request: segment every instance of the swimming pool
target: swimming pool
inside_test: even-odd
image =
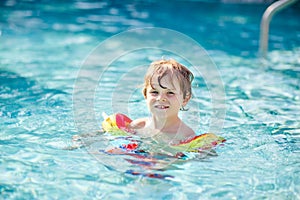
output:
[[[38,1],[5,1],[0,3],[0,94],[1,166],[0,187],[1,199],[187,199],[299,199],[300,191],[300,138],[300,124],[299,120],[300,104],[300,43],[299,4],[276,14],[271,23],[269,61],[257,57],[260,18],[267,4],[226,4],[217,2],[193,1],[177,1],[171,4],[166,1],[129,1],[115,2],[105,1],[97,2],[91,1],[53,1],[45,3]],[[156,179],[124,173],[124,168],[132,168],[120,157],[101,157],[90,153],[98,148],[97,143],[90,147],[73,150],[65,150],[72,142],[72,135],[98,130],[100,126],[102,112],[110,113],[122,110],[134,118],[148,114],[139,87],[143,66],[162,56],[177,58],[188,65],[201,59],[190,60],[200,55],[185,47],[194,40],[207,51],[197,49],[207,58],[209,68],[193,68],[198,74],[193,85],[193,96],[189,111],[182,114],[185,120],[200,133],[213,130],[227,139],[226,144],[216,149],[218,156],[172,164],[166,171],[158,172],[174,177],[166,179]],[[152,30],[165,30],[166,36],[151,43],[151,37],[140,38],[146,45],[122,39],[122,33],[126,36],[139,28],[145,31],[144,27],[159,27],[147,32],[158,38],[164,32]],[[115,55],[108,58],[108,67],[97,61],[106,53],[102,50],[111,50]],[[124,53],[115,42],[120,40],[129,47],[142,47]],[[170,34],[179,38],[173,46],[169,46]],[[150,44],[154,46],[166,45],[170,48],[148,48]],[[221,124],[213,125],[219,119]]]

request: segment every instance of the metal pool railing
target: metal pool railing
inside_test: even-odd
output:
[[[259,52],[262,57],[266,58],[268,49],[268,45],[269,29],[269,25],[272,18],[274,14],[275,14],[282,9],[283,9],[299,0],[278,0],[269,6],[265,11],[262,18],[260,26],[260,37]]]

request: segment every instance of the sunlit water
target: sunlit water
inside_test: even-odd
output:
[[[23,1],[5,1],[0,3],[1,10],[0,19],[0,122],[1,164],[0,189],[1,199],[207,199],[299,199],[300,191],[300,123],[299,119],[300,107],[300,40],[299,5],[283,11],[275,16],[271,24],[270,41],[270,49],[268,61],[257,57],[260,18],[267,4],[227,4],[179,1],[171,4],[166,2],[116,2],[72,1],[40,3]],[[109,155],[101,153],[104,143],[100,136],[90,139],[92,144],[85,148],[66,150],[72,144],[72,136],[83,133],[82,127],[86,124],[87,132],[100,129],[101,115],[103,111],[109,114],[117,109],[124,109],[133,118],[142,117],[148,114],[141,94],[142,74],[138,72],[127,73],[128,66],[139,66],[165,56],[180,57],[158,50],[139,51],[116,58],[99,82],[92,97],[84,94],[75,94],[84,102],[93,97],[97,127],[89,127],[90,118],[83,119],[79,129],[73,110],[77,109],[84,115],[88,107],[73,107],[74,87],[79,71],[87,57],[99,43],[116,34],[132,28],[151,26],[169,28],[186,34],[204,47],[218,68],[226,94],[226,114],[223,125],[216,134],[227,138],[225,145],[216,148],[217,156],[174,162],[165,158],[161,159],[170,163],[168,168],[162,171],[139,168],[126,162],[123,155]],[[210,130],[211,118],[214,114],[211,99],[211,92],[206,85],[209,81],[197,76],[193,84],[193,98],[189,105],[189,111],[181,114],[186,122],[199,134]],[[159,179],[132,175],[124,172],[132,169],[171,176],[164,179]],[[101,68],[101,64],[85,68],[87,74],[94,74]],[[116,87],[121,76],[127,81],[122,87],[123,91],[119,91]],[[87,83],[95,81],[87,78],[80,83]],[[129,98],[126,89],[134,91]],[[112,106],[111,100],[113,95],[117,97]]]

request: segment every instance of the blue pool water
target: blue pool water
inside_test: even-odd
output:
[[[300,55],[300,7],[298,3],[274,16],[270,26],[270,38],[268,59],[262,59],[257,55],[259,40],[259,25],[262,14],[269,4],[223,3],[215,1],[104,1],[19,1],[0,1],[0,153],[0,199],[188,199],[300,199]],[[225,145],[216,148],[217,155],[178,163],[162,158],[169,163],[169,167],[163,171],[139,168],[128,163],[119,155],[103,155],[100,151],[105,143],[101,136],[87,139],[85,148],[67,150],[73,144],[71,136],[100,130],[101,114],[122,111],[135,118],[147,115],[140,86],[146,65],[162,56],[175,58],[189,66],[197,76],[193,85],[193,98],[189,105],[189,111],[181,114],[184,119],[198,134],[212,130],[227,139]],[[124,173],[132,169],[169,176],[163,180]],[[139,38],[128,37],[137,32]],[[202,65],[193,68],[193,63]],[[146,27],[158,27],[153,29],[143,29]]]

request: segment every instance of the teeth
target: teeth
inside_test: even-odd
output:
[[[168,108],[168,106],[160,105],[156,105],[158,106],[154,106],[160,109],[164,109]]]

